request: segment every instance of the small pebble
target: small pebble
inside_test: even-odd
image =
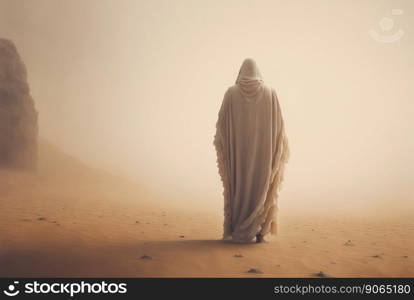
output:
[[[314,273],[313,275],[317,277],[324,278],[331,277],[322,271],[318,272],[320,273]]]
[[[344,242],[344,246],[354,246],[354,244],[350,241],[352,240],[348,240],[345,244]]]
[[[254,268],[252,268],[248,270],[247,273],[250,273],[261,274],[263,273],[260,269]]]

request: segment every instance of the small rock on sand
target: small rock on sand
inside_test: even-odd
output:
[[[186,237],[183,235],[178,236],[181,238],[182,238]]]
[[[238,258],[242,258],[244,256],[240,254],[236,254],[232,257]]]
[[[43,221],[47,220],[46,219],[46,217],[40,217],[36,220]]]
[[[264,274],[263,273],[260,269],[256,268],[252,268],[248,270],[247,273]]]
[[[326,278],[330,277],[330,276],[322,271],[321,271],[317,273],[312,274],[314,275],[313,276],[319,277],[322,278]]]
[[[350,241],[352,240],[348,240],[345,244],[344,242],[344,246],[354,246],[354,244]]]
[[[152,259],[152,257],[148,255],[144,254],[145,255],[141,256],[141,259]]]
[[[382,258],[381,254],[377,254],[375,255],[370,256],[373,258]]]

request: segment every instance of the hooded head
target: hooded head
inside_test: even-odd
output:
[[[254,60],[250,58],[244,60],[239,72],[236,83],[239,87],[242,94],[245,99],[250,102],[255,101],[261,97],[263,90],[263,80],[260,72]]]
[[[246,58],[243,62],[238,75],[236,82],[237,83],[241,80],[254,80],[263,81],[262,78],[261,74],[259,70],[255,61],[251,58]]]

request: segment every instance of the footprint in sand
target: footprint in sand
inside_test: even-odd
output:
[[[252,268],[248,270],[247,273],[262,274],[264,273],[259,269],[257,268]]]
[[[185,238],[185,236],[183,235],[178,236],[181,238]]]
[[[382,259],[382,255],[381,254],[378,254],[370,256],[373,258],[377,258]]]
[[[46,217],[40,217],[36,220],[41,221],[46,221],[47,220]]]
[[[136,221],[135,224],[140,224],[140,222],[138,221]]]
[[[148,255],[144,254],[145,255],[141,256],[141,259],[152,259],[152,257]]]

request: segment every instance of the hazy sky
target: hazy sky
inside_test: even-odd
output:
[[[40,134],[86,162],[127,174],[139,181],[175,197],[198,203],[209,203],[222,207],[222,189],[217,170],[213,138],[217,116],[225,89],[233,84],[243,59],[247,57],[255,58],[267,84],[276,89],[281,105],[292,152],[281,197],[281,207],[295,206],[305,210],[314,207],[366,205],[371,208],[380,203],[398,206],[413,199],[414,171],[413,101],[414,55],[414,1],[316,1],[90,1],[41,1],[0,0],[0,36],[14,40],[28,69],[29,81],[40,117]],[[391,41],[395,35],[396,42],[384,43],[379,40]]]

